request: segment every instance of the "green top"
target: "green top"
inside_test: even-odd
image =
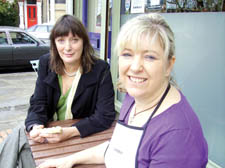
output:
[[[62,91],[62,79],[61,75],[58,75],[59,85],[60,85],[61,95],[58,102],[57,107],[57,120],[65,120],[65,117],[67,105],[67,100],[69,93],[71,89],[72,88],[68,89],[68,90],[63,96]]]

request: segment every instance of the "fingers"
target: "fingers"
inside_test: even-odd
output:
[[[41,143],[47,142],[45,138],[43,137],[39,137],[39,136],[31,139],[33,140],[33,141]]]
[[[42,133],[38,136],[46,138],[49,144],[50,143],[56,143],[66,139],[65,134],[64,136],[64,132],[60,133]]]
[[[29,133],[31,138],[35,138],[35,137],[39,136],[40,132],[40,130],[44,128],[44,126],[42,125],[34,125],[32,130],[29,132],[31,133]]]
[[[61,141],[61,139],[59,135],[60,134],[47,134],[46,133],[38,135],[43,138],[45,138],[48,143],[56,143]]]
[[[45,142],[45,138],[40,136],[39,136],[41,132],[41,130],[45,127],[42,125],[37,125],[33,126],[33,128],[30,132],[29,134],[31,139],[36,142],[42,143]]]
[[[40,133],[41,138],[42,137],[49,138],[53,138],[57,137],[57,134],[49,133]]]
[[[43,125],[36,125],[32,130],[31,132],[30,130],[30,135],[31,139],[35,141],[36,142],[44,143],[45,142],[52,143],[56,143],[64,140],[70,138],[70,133],[68,128],[63,128],[63,131],[59,133],[47,133],[44,131],[42,131],[44,127]]]
[[[35,125],[34,124],[33,129],[43,129],[44,127],[44,125]]]

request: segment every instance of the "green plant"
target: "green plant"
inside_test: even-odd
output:
[[[4,0],[0,0],[0,25],[3,26],[18,26],[19,22],[19,16],[18,12],[19,14],[18,5],[18,0],[14,0],[14,2],[12,3],[10,3]]]

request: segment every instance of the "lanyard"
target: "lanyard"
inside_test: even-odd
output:
[[[138,158],[139,152],[138,152],[143,140],[143,138],[147,129],[147,126],[150,122],[154,115],[157,111],[165,98],[169,91],[171,86],[170,85],[169,83],[164,93],[159,102],[155,108],[153,112],[149,118],[147,122],[144,127],[144,131],[141,138],[138,148],[136,156],[135,167],[137,168],[138,166]]]

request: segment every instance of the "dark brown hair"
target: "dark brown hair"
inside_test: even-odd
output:
[[[53,28],[50,35],[50,54],[51,52],[50,61],[50,66],[51,70],[61,75],[63,74],[63,70],[64,64],[60,56],[56,47],[55,40],[58,37],[62,36],[66,36],[71,32],[74,36],[78,35],[77,36],[83,40],[83,51],[81,57],[81,64],[83,72],[84,73],[89,72],[91,69],[94,62],[94,60],[98,59],[94,55],[94,50],[90,42],[86,29],[80,20],[76,17],[69,15],[64,15],[58,19]]]

